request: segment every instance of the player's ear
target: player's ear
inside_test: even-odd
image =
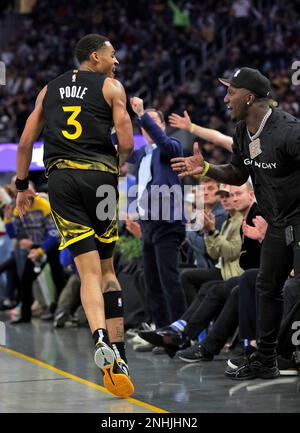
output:
[[[93,51],[90,55],[90,61],[94,63],[95,63],[95,64],[100,62],[100,58],[99,53],[96,52],[98,51]]]
[[[253,104],[255,101],[255,95],[251,94],[248,94],[246,103],[248,107],[249,106],[253,105]]]

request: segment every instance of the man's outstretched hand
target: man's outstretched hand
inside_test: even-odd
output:
[[[174,171],[177,172],[179,177],[182,177],[190,175],[198,175],[202,173],[205,167],[204,160],[199,148],[199,144],[195,141],[193,148],[193,156],[187,157],[178,157],[171,159],[171,166]]]

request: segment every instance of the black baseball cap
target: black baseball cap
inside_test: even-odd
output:
[[[229,80],[225,78],[219,78],[219,81],[227,87],[231,85],[237,88],[244,88],[249,90],[254,93],[259,97],[264,98],[269,98],[271,90],[271,85],[269,79],[265,76],[258,70],[252,68],[244,67],[239,69],[234,73],[233,77]]]

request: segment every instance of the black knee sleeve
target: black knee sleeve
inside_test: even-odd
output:
[[[123,317],[123,296],[122,291],[109,291],[111,292],[106,292],[103,294],[105,309],[105,318],[108,319]]]

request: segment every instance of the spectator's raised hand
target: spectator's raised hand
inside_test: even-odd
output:
[[[185,130],[190,131],[191,125],[191,120],[187,111],[185,109],[184,114],[184,116],[183,117],[175,113],[172,113],[169,117],[169,122],[172,127],[174,127]]]
[[[141,98],[136,97],[132,97],[131,99],[130,97],[130,103],[133,111],[140,117],[144,114],[144,110],[143,101]]]
[[[171,159],[171,166],[174,171],[177,172],[179,177],[182,177],[190,175],[198,175],[202,173],[205,167],[204,159],[199,149],[199,145],[196,141],[194,144],[194,152],[193,156],[187,157],[178,157]]]
[[[211,231],[215,231],[216,229],[215,215],[204,210],[204,220],[203,229],[207,232]]]
[[[257,215],[253,220],[253,222],[256,228],[262,233],[263,239],[264,239],[268,226],[268,224],[265,219],[261,216]]]
[[[244,235],[249,238],[251,239],[260,241],[261,239],[261,232],[255,227],[249,225],[244,221],[242,225],[242,230]]]
[[[245,236],[249,238],[254,240],[258,240],[259,242],[263,241],[268,225],[268,224],[264,219],[264,218],[260,216],[256,216],[253,220],[254,227],[249,225],[244,221],[242,227],[243,232]]]
[[[140,224],[137,222],[128,217],[126,220],[126,228],[132,235],[138,239],[141,239],[142,235]]]

